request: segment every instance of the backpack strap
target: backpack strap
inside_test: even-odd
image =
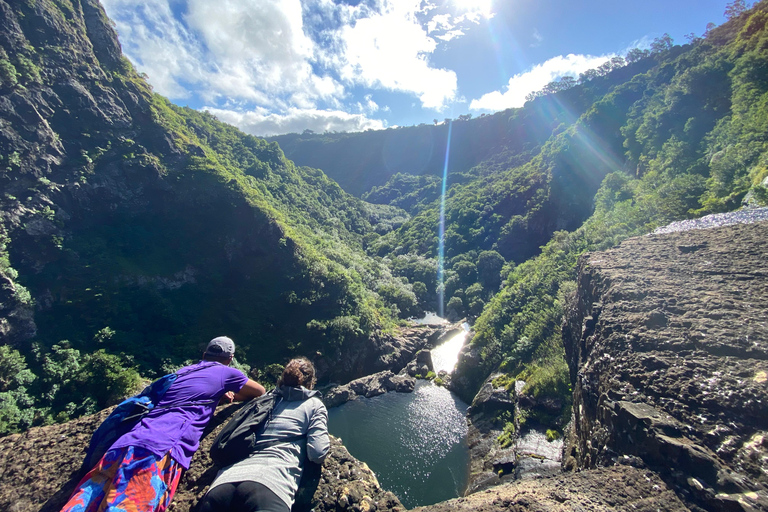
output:
[[[267,439],[269,440],[257,442],[252,449],[253,453],[278,444],[293,442],[308,438],[306,434],[302,434],[304,435],[291,436],[283,438]]]

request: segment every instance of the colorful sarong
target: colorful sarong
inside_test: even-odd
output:
[[[172,500],[183,469],[181,465],[167,454],[159,459],[149,451],[138,447],[128,447],[108,451],[91,471],[85,475],[61,512],[164,512]]]

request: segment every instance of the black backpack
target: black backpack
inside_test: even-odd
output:
[[[252,400],[245,404],[232,418],[218,435],[211,446],[210,455],[216,465],[220,467],[225,467],[244,459],[253,452],[275,444],[294,441],[305,438],[306,435],[286,437],[281,439],[261,440],[259,438],[272,414],[273,409],[282,397],[276,390]]]

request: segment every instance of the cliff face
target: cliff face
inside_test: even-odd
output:
[[[566,317],[563,335],[574,391],[574,430],[565,465],[574,469],[626,463],[653,468],[686,500],[708,510],[739,510],[768,509],[768,261],[768,223],[761,223],[634,238],[614,250],[586,255],[580,260],[577,298]]]
[[[106,410],[98,414],[80,418],[65,424],[34,428],[24,433],[10,436],[0,439],[0,467],[4,468],[0,475],[0,510],[19,512],[56,512],[63,506],[80,478],[79,467],[92,432],[110,412]],[[315,472],[309,481],[315,485],[314,494],[306,496],[306,500],[317,512],[374,510],[395,512],[404,510],[398,499],[391,493],[381,489],[375,476],[368,467],[351,456],[338,439],[332,438],[331,451],[319,475]],[[173,510],[180,512],[192,510],[214,479],[217,471],[208,455],[208,451],[216,435],[226,421],[240,406],[236,404],[221,408],[208,426],[199,450],[193,459],[190,469],[184,473],[173,503]],[[313,491],[312,485],[299,491],[305,493]],[[298,507],[293,510],[308,510],[310,507]]]
[[[97,0],[11,2],[0,0],[0,342],[14,347],[34,366],[33,341],[44,353],[63,340],[84,354],[103,349],[111,354],[126,353],[146,376],[158,371],[164,359],[177,363],[199,354],[200,343],[224,332],[238,341],[238,357],[249,364],[263,366],[299,353],[323,353],[323,365],[333,371],[341,360],[348,366],[324,377],[353,378],[360,364],[354,351],[367,356],[368,335],[390,319],[373,297],[373,281],[383,274],[379,263],[365,256],[358,241],[371,226],[363,206],[317,170],[298,168],[285,158],[277,145],[246,135],[204,113],[176,107],[156,94],[123,56],[116,35]],[[113,334],[95,340],[99,331]]]

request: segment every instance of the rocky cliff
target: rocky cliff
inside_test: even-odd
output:
[[[708,510],[768,510],[768,235],[768,222],[648,236],[628,240],[616,249],[584,256],[580,261],[577,297],[564,323],[563,335],[574,389],[573,433],[565,463],[568,468],[582,469],[626,463],[654,469],[688,504]]]
[[[90,435],[110,411],[105,410],[98,414],[80,418],[65,424],[34,428],[22,434],[13,435],[0,439],[0,510],[12,512],[57,512],[66,501],[80,478],[79,469]],[[323,466],[322,471],[311,478],[309,489],[316,485],[314,496],[307,497],[307,502],[317,512],[374,510],[385,511],[403,511],[404,508],[393,494],[381,489],[375,476],[367,466],[351,456],[338,439],[332,438],[331,451]],[[194,457],[189,471],[185,472],[174,500],[173,510],[181,512],[191,511],[217,474],[208,453],[211,443],[225,422],[241,405],[235,404],[221,407],[207,429],[201,444],[201,448]],[[310,507],[298,508],[294,510],[307,510]]]
[[[504,483],[458,499],[419,509],[425,512],[450,510],[523,511],[554,510],[712,510],[768,510],[768,444],[766,440],[768,379],[766,357],[768,286],[768,222],[634,238],[610,251],[585,255],[580,262],[579,285],[562,330],[574,384],[574,423],[565,450],[564,473],[543,477],[541,472],[524,472],[522,480]],[[75,475],[88,437],[106,412],[61,425],[43,427],[0,439],[0,508],[16,512],[56,510],[75,484]],[[314,510],[403,510],[395,496],[381,489],[372,473],[334,440],[332,454],[319,475]],[[205,452],[216,430],[237,406],[221,409],[183,481],[176,500],[176,510],[192,510],[216,472]],[[491,388],[481,407],[508,406],[506,399]],[[513,450],[509,461],[513,468],[521,459]]]

